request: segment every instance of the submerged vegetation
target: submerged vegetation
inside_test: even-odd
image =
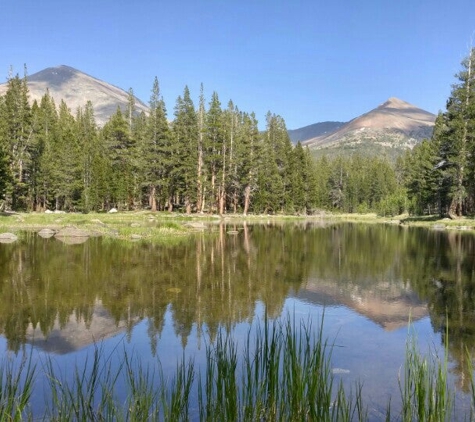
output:
[[[315,330],[309,322],[297,322],[289,317],[284,322],[268,321],[256,324],[248,332],[243,344],[237,344],[230,335],[220,330],[215,341],[207,344],[206,361],[203,367],[197,366],[192,359],[187,360],[185,356],[177,363],[175,374],[171,377],[165,376],[162,371],[143,365],[138,356],[123,355],[118,366],[111,365],[111,356],[106,355],[100,346],[95,346],[93,355],[82,367],[76,366],[68,379],[55,365],[54,359],[50,357],[36,365],[32,364],[31,357],[16,368],[5,358],[0,367],[0,420],[26,420],[30,419],[63,420],[185,421],[189,420],[212,421],[365,421],[369,419],[369,410],[362,397],[363,385],[359,382],[350,390],[344,388],[331,366],[332,344],[322,337],[323,319],[320,327]],[[402,364],[400,374],[400,405],[387,404],[385,420],[410,421],[418,420],[431,421],[466,420],[474,415],[468,410],[461,412],[453,407],[454,392],[447,383],[447,362],[419,354],[410,336],[405,360]],[[46,402],[41,410],[31,408],[31,398],[42,386],[45,391]],[[125,383],[125,393],[116,387]]]

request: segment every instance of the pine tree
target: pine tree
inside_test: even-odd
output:
[[[201,213],[204,211],[205,203],[205,170],[204,161],[205,143],[206,121],[206,114],[203,83],[201,84],[200,89],[199,105],[197,115],[198,134],[197,143],[197,211]]]
[[[42,97],[39,108],[35,102],[32,108],[33,114],[33,134],[34,138],[33,143],[34,147],[32,160],[31,181],[30,188],[32,191],[33,203],[32,208],[37,211],[45,210],[49,207],[54,184],[54,165],[60,163],[56,163],[55,156],[57,147],[58,129],[58,115],[53,98],[47,93]]]
[[[211,212],[219,210],[219,204],[220,198],[223,194],[222,189],[222,175],[225,170],[226,156],[226,146],[224,129],[223,124],[223,114],[217,92],[213,92],[206,118],[206,132],[204,162],[209,176],[207,190],[209,192],[208,197]]]
[[[5,206],[5,196],[7,187],[11,182],[9,169],[8,148],[6,140],[7,125],[5,105],[5,98],[2,96],[0,96],[0,210]]]
[[[407,153],[404,162],[405,178],[404,183],[408,190],[408,196],[412,204],[412,211],[420,215],[427,213],[431,214],[440,211],[440,191],[441,170],[436,167],[440,161],[437,156],[438,150],[435,140],[423,140],[420,144],[416,145],[412,151]]]
[[[29,170],[32,134],[32,124],[31,108],[28,102],[28,92],[26,72],[23,79],[20,79],[18,75],[8,80],[7,85],[8,86],[4,101],[4,140],[10,168],[9,169],[10,176],[8,180],[6,192],[6,206],[13,209],[27,209],[27,197],[29,177]]]
[[[284,194],[285,188],[282,175],[286,170],[283,164],[287,164],[287,157],[278,155],[283,153],[280,143],[280,129],[276,117],[269,112],[266,117],[267,128],[262,138],[262,147],[261,145],[258,167],[257,187],[254,204],[255,208],[260,212],[266,213],[271,212],[275,213],[281,211],[284,204]]]
[[[318,173],[318,178],[316,179],[315,194],[315,199],[316,207],[326,209],[331,209],[330,198],[330,180],[331,170],[330,163],[327,157],[324,155],[318,159],[315,165],[316,170]]]
[[[171,190],[171,156],[172,154],[171,135],[168,124],[165,104],[161,96],[157,77],[155,77],[150,100],[150,113],[148,117],[146,131],[138,146],[140,161],[141,180],[147,191],[148,205],[152,211],[164,208],[167,201],[170,207],[172,203],[170,188]]]
[[[58,130],[57,135],[53,140],[53,144],[44,157],[44,160],[48,159],[49,177],[51,184],[48,195],[53,197],[55,210],[74,210],[79,203],[81,191],[81,165],[80,154],[81,150],[77,134],[78,130],[75,119],[64,101],[61,101],[58,113]]]
[[[286,127],[284,119],[280,116],[273,114],[269,112],[266,117],[267,123],[266,140],[274,151],[274,157],[275,163],[278,169],[279,179],[275,186],[279,191],[275,192],[275,202],[274,206],[282,212],[293,212],[292,183],[292,145]]]
[[[78,186],[81,208],[83,212],[87,212],[104,208],[104,200],[109,182],[106,178],[114,177],[113,173],[109,171],[108,162],[105,157],[106,153],[104,146],[100,141],[94,115],[94,111],[92,103],[88,101],[83,109],[78,110],[78,114],[76,124],[76,145],[79,149],[78,151],[79,177],[77,182]],[[132,171],[131,167],[124,171]]]
[[[190,214],[198,199],[199,191],[200,166],[199,157],[200,151],[198,117],[191,99],[187,85],[184,89],[183,97],[178,97],[175,108],[175,119],[172,126],[174,138],[173,137],[174,150],[173,175],[179,195],[183,198],[186,213]]]
[[[254,113],[248,114],[244,113],[242,117],[241,131],[240,140],[237,145],[236,150],[236,166],[238,170],[238,182],[243,198],[243,214],[247,215],[251,207],[254,196],[258,187],[258,166],[260,153],[260,149],[262,145],[258,128],[258,123]]]
[[[134,153],[133,149],[135,146],[130,133],[128,123],[121,110],[117,107],[117,111],[105,125],[102,131],[103,140],[108,152],[110,173],[108,178],[109,180],[109,192],[111,205],[115,206],[119,209],[130,209],[133,204],[133,177]],[[89,181],[86,173],[85,187]],[[90,165],[89,160],[85,164]]]
[[[444,115],[445,132],[440,138],[440,154],[444,164],[445,175],[450,181],[450,203],[448,214],[451,218],[460,217],[465,211],[465,201],[468,194],[467,190],[469,174],[474,170],[469,158],[475,148],[475,49],[471,49],[469,56],[462,63],[462,69],[457,76],[459,82],[453,85],[452,91],[447,103],[447,109]]]

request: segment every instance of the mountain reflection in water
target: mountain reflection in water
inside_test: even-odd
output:
[[[222,224],[168,247],[142,243],[127,243],[93,237],[83,244],[67,245],[52,238],[44,239],[33,233],[25,234],[16,243],[0,245],[0,332],[7,342],[7,349],[17,352],[24,344],[31,343],[45,351],[62,354],[75,352],[93,343],[125,332],[129,337],[139,321],[148,320],[147,334],[152,354],[157,353],[157,339],[161,336],[167,314],[172,318],[174,334],[185,348],[193,334],[205,328],[212,340],[220,328],[231,330],[238,324],[250,322],[255,316],[257,303],[262,303],[269,317],[276,318],[282,314],[287,299],[293,297],[318,306],[339,306],[352,310],[388,332],[395,331],[429,315],[433,330],[449,342],[448,349],[462,388],[466,388],[464,373],[468,370],[465,351],[475,352],[475,283],[474,276],[475,238],[472,234],[378,225],[345,224],[281,223],[272,222],[267,224]],[[445,336],[447,322],[450,336]]]

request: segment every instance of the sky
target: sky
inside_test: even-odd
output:
[[[283,117],[289,130],[324,121],[348,121],[376,107],[391,97],[397,97],[433,113],[443,110],[462,61],[475,41],[475,0],[240,0],[0,0],[0,81],[6,81],[10,68],[22,76],[25,63],[29,75],[52,66],[67,65],[126,90],[132,88],[137,97],[148,104],[156,75],[171,120],[177,98],[188,85],[196,107],[202,83],[207,102],[216,91],[224,109],[230,100],[242,111],[255,113],[261,129],[265,127],[265,115],[269,111]]]

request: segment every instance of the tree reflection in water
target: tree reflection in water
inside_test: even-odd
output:
[[[319,304],[339,304],[353,309],[389,331],[407,324],[411,314],[413,320],[429,314],[435,331],[442,333],[455,364],[453,368],[463,389],[467,389],[467,349],[472,357],[475,352],[475,282],[474,277],[475,235],[464,232],[448,232],[398,226],[350,224],[282,223],[272,222],[267,224],[217,224],[192,238],[168,247],[144,243],[128,243],[98,238],[76,245],[66,245],[53,238],[44,239],[33,233],[26,234],[16,243],[0,246],[0,328],[10,350],[17,351],[26,343],[35,340],[37,346],[60,353],[77,350],[93,341],[124,331],[130,334],[136,323],[145,318],[149,319],[148,331],[152,352],[155,353],[167,311],[171,312],[175,332],[185,346],[194,326],[199,334],[204,324],[213,339],[221,326],[229,330],[237,324],[253,319],[256,301],[262,302],[271,318],[281,314],[286,298],[294,295]],[[445,336],[447,324],[449,336]]]

